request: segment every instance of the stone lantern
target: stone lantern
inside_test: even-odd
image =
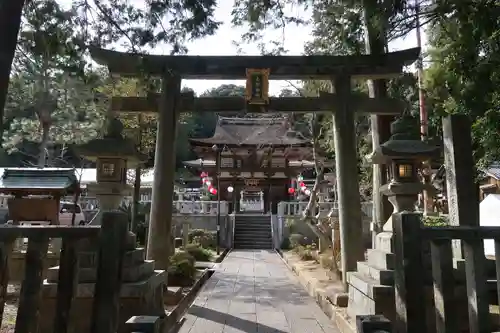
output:
[[[93,220],[92,224],[100,225],[102,212],[112,210],[118,209],[124,197],[131,194],[131,186],[127,184],[127,168],[134,168],[146,160],[146,156],[138,151],[134,142],[130,139],[123,136],[123,125],[119,119],[113,117],[109,119],[106,133],[103,138],[92,140],[85,144],[78,146],[77,150],[80,155],[89,160],[96,162],[96,183],[90,184],[87,187],[89,193],[95,195],[99,201],[99,213]]]
[[[419,181],[418,171],[421,166],[422,161],[428,160],[439,151],[439,147],[429,145],[418,138],[418,134],[414,134],[412,123],[408,119],[400,118],[391,123],[391,136],[389,140],[378,147],[368,158],[372,164],[384,164],[388,166],[388,176],[389,182],[380,187],[380,191],[383,195],[387,196],[394,208],[394,213],[405,211],[414,211],[418,196],[423,190],[432,190],[432,186],[428,186]],[[383,232],[392,232],[392,217],[383,226]]]

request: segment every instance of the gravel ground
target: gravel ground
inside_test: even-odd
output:
[[[5,304],[1,327],[0,329],[0,333],[10,333],[14,332],[17,311],[18,297],[20,289],[20,285],[15,285],[9,284],[7,292],[7,299]]]

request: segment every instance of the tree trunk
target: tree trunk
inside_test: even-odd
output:
[[[11,68],[14,57],[21,22],[22,12],[25,1],[23,0],[0,0],[0,141],[3,136],[3,127],[4,109],[7,97],[9,82]]]
[[[383,24],[387,24],[387,20],[386,15],[379,4],[377,0],[363,0],[364,14],[364,21],[366,32],[366,54],[377,55],[386,53],[387,45],[387,27]],[[391,215],[393,209],[387,198],[381,195],[379,191],[380,187],[387,182],[387,170],[385,166],[381,165],[373,165],[373,188],[372,192],[373,204],[373,216],[372,220],[374,233],[373,237],[380,231],[383,225]],[[390,139],[390,125],[394,118],[393,116],[381,115],[371,115],[371,123],[372,145],[374,149],[386,141]],[[370,97],[387,97],[387,80],[379,79],[381,80],[368,80],[368,88]]]
[[[130,230],[134,233],[138,223],[138,217],[140,201],[140,197],[141,177],[141,168],[142,167],[138,166],[135,169],[135,177],[134,186],[133,197],[131,223]]]
[[[45,124],[42,124],[42,137],[39,148],[39,152],[37,165],[39,168],[43,168],[45,166],[46,162],[49,140],[49,134],[50,126]]]

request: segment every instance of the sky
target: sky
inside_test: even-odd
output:
[[[220,1],[219,6],[215,13],[216,20],[225,21],[216,34],[187,44],[190,55],[236,55],[238,50],[234,43],[245,32],[244,29],[238,29],[233,27],[230,21],[232,6],[232,1]],[[285,48],[288,52],[287,55],[299,55],[303,54],[303,48],[304,44],[312,39],[312,26],[298,26],[290,25],[286,28],[285,37]],[[200,93],[223,84],[231,83],[244,85],[244,81],[201,80],[183,80],[182,85],[192,88],[195,92]],[[413,34],[403,39],[396,40],[389,45],[389,50],[394,51],[417,47],[416,35]],[[270,95],[278,95],[283,88],[291,88],[289,83],[285,81],[270,81]],[[289,13],[300,15],[305,18],[311,18],[311,11],[303,11],[303,7],[294,9],[288,9]],[[259,51],[256,45],[246,45],[243,50],[245,55],[259,55]],[[265,37],[267,41],[274,38],[281,39],[282,37],[281,31],[271,31],[266,31]],[[426,40],[425,34],[422,32],[422,43],[425,49]],[[169,54],[166,50],[163,54]]]
[[[231,25],[231,12],[234,1],[224,0],[220,0],[215,15],[216,20],[223,22],[215,35],[193,41],[187,44],[189,55],[234,55],[238,54],[238,48],[234,42],[240,40],[240,36],[245,32],[245,28],[236,28]],[[311,40],[312,27],[303,25],[299,26],[289,25],[286,29],[284,37],[284,41],[285,49],[288,50],[287,55],[299,55],[303,54],[303,47],[305,43]],[[191,88],[198,94],[222,84],[232,84],[244,85],[245,81],[209,80],[182,80],[182,86]],[[390,43],[389,47],[390,51],[394,51],[417,47],[415,32],[404,39],[399,39]],[[288,88],[293,89],[287,81],[270,81],[270,95],[278,95],[283,88]],[[301,7],[291,8],[285,9],[285,14],[292,15],[306,19],[310,19],[312,15],[311,11],[306,11]],[[240,54],[249,55],[260,55],[257,45],[246,44],[240,47]],[[266,41],[283,38],[281,31],[274,30],[267,30],[264,35]],[[150,52],[153,54],[161,54],[165,55],[169,54],[170,48],[163,46],[158,46]],[[425,33],[422,33],[422,43],[425,50],[426,43]],[[61,3],[71,5],[71,0],[60,0]],[[132,0],[137,2],[142,0]]]

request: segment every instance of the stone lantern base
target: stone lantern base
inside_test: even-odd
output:
[[[161,270],[154,270],[154,261],[145,259],[145,251],[141,248],[135,249],[129,245],[123,262],[122,285],[120,295],[119,327],[118,333],[127,333],[124,323],[133,316],[145,315],[165,317],[163,294],[164,290],[165,272]],[[90,332],[90,328],[95,284],[97,272],[98,252],[89,250],[80,253],[79,262],[79,272],[77,288],[69,315],[70,319],[68,333]],[[50,333],[54,331],[54,322],[56,307],[57,284],[59,271],[59,266],[49,268],[42,289],[42,301],[43,305],[40,309],[40,316],[39,333]]]

